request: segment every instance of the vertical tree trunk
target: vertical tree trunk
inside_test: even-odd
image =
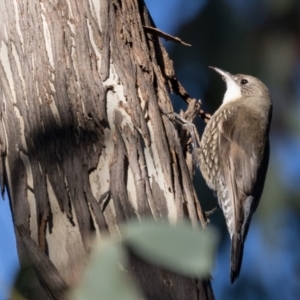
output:
[[[99,240],[103,231],[118,232],[118,223],[144,215],[165,216],[174,221],[187,215],[195,225],[201,213],[177,134],[172,123],[160,113],[159,107],[171,112],[171,104],[166,87],[173,73],[172,67],[157,37],[146,35],[142,25],[152,25],[142,0],[23,0],[1,0],[0,5],[1,22],[0,39],[0,94],[1,112],[0,135],[2,161],[1,174],[2,184],[9,192],[17,236],[19,255],[29,249],[29,256],[38,262],[36,266],[39,280],[50,299],[64,299],[63,292],[56,294],[57,290],[73,285],[79,280],[90,246],[90,236],[94,232]],[[148,299],[209,299],[210,289],[209,281],[201,282],[175,275],[147,264],[132,256],[132,268]]]

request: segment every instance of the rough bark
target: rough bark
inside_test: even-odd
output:
[[[173,68],[158,38],[144,32],[143,25],[153,26],[143,2],[136,0],[65,0],[33,1],[2,0],[0,4],[1,29],[0,34],[0,114],[1,176],[2,188],[8,188],[16,231],[18,250],[21,257],[26,249],[32,254],[31,258],[37,261],[36,268],[38,273],[48,272],[48,278],[39,278],[49,299],[64,299],[65,295],[53,290],[56,282],[58,291],[65,286],[71,286],[79,280],[91,245],[90,236],[94,233],[99,240],[103,231],[118,232],[118,223],[143,215],[166,216],[173,222],[187,215],[196,227],[199,219],[203,219],[178,135],[172,122],[160,112],[160,107],[168,112],[172,110],[167,88],[175,80]],[[145,266],[143,261],[131,256],[132,270],[148,299],[209,299],[213,297],[209,281],[200,281],[179,276],[153,266]]]

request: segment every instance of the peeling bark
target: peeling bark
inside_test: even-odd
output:
[[[142,25],[153,26],[143,2],[136,0],[66,0],[32,1],[2,0],[0,4],[1,29],[0,34],[0,124],[1,176],[2,188],[6,187],[9,193],[15,227],[22,228],[22,234],[16,234],[19,255],[27,248],[38,250],[32,245],[37,245],[43,255],[34,255],[40,259],[49,258],[50,272],[56,268],[61,285],[73,286],[79,279],[91,245],[91,234],[101,240],[101,233],[107,229],[112,233],[118,232],[118,223],[148,214],[157,217],[166,216],[174,222],[186,215],[196,227],[199,219],[203,218],[177,132],[170,120],[161,114],[160,108],[170,112],[172,108],[166,87],[172,87],[174,76],[172,64],[157,37],[145,33]],[[153,266],[149,267],[137,258],[132,257],[132,272],[138,279],[147,298],[156,300],[158,295],[167,295],[162,299],[209,299],[213,297],[209,281],[199,281],[179,276]],[[49,299],[64,299],[51,292],[46,291]],[[43,264],[38,264],[39,271],[43,272]],[[151,284],[157,288],[156,295],[151,288]]]

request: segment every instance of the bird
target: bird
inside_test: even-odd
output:
[[[214,67],[209,67],[222,76],[227,88],[221,105],[212,116],[205,128],[198,148],[194,149],[193,155],[207,184],[214,192],[218,199],[218,206],[222,209],[231,240],[230,265],[231,284],[239,277],[242,262],[244,246],[252,216],[258,205],[263,191],[269,160],[270,151],[269,134],[272,115],[272,102],[269,91],[265,84],[253,76],[241,74],[233,75],[221,69]]]

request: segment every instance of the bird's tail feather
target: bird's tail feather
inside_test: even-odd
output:
[[[241,238],[240,234],[234,233],[232,237],[231,246],[231,283],[233,283],[238,277],[240,272],[242,261],[243,256],[244,242]]]

